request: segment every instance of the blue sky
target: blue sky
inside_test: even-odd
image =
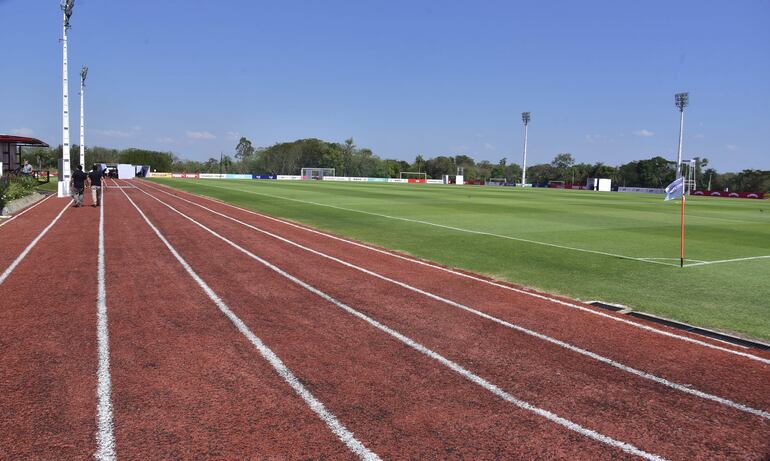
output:
[[[617,164],[658,154],[675,159],[679,115],[673,103],[674,93],[689,90],[691,103],[685,114],[684,157],[706,156],[719,171],[770,167],[770,1],[527,1],[290,1],[76,0],[69,40],[72,143],[78,143],[78,74],[81,64],[89,66],[86,94],[86,145],[142,147],[174,152],[183,157],[200,160],[232,152],[239,136],[246,136],[259,146],[308,137],[340,142],[349,137],[382,157],[413,160],[416,154],[427,156],[465,154],[495,162],[502,157],[520,164],[523,138],[520,112],[531,111],[529,163],[549,162],[557,153],[570,152],[578,161]],[[61,143],[61,13],[56,0],[0,0],[0,15],[3,19],[0,132],[36,136],[53,145]]]

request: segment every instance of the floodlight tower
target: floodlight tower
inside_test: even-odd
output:
[[[67,32],[70,27],[70,19],[74,6],[75,0],[63,0],[60,5],[63,12],[63,36],[62,40],[63,48],[63,100],[62,153],[62,163],[58,188],[58,197],[65,197],[69,195],[69,184],[71,172],[70,159],[70,154],[68,96],[68,75],[67,42]]]
[[[530,120],[530,112],[522,112],[522,120],[525,128],[523,160],[522,169],[522,180],[521,184],[524,188],[526,184],[526,168],[527,156],[528,134],[528,124]]]
[[[83,165],[86,170],[85,165],[85,157],[84,114],[84,92],[85,82],[88,71],[88,67],[82,66],[80,73],[81,78],[80,87],[80,156],[80,165]]]
[[[676,177],[677,179],[681,176],[682,168],[682,156],[683,134],[683,126],[684,108],[688,106],[689,100],[689,96],[687,92],[675,94],[675,106],[679,109],[680,113],[680,127],[678,148],[677,165]]]

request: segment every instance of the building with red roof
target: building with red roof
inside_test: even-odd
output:
[[[0,134],[0,163],[2,166],[1,174],[5,175],[17,169],[21,164],[21,151],[23,147],[28,146],[48,147],[48,144],[36,138]]]

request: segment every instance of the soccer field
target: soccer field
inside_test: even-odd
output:
[[[161,179],[157,182],[220,199],[244,207],[441,263],[552,293],[586,300],[599,300],[701,326],[730,331],[767,341],[770,337],[770,205],[767,201],[721,199],[692,197],[687,203],[685,268],[679,268],[679,202],[664,202],[660,195],[588,192],[584,191],[455,186],[323,182],[319,181],[260,181]]]

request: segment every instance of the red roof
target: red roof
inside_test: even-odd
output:
[[[35,138],[26,137],[10,135],[4,135],[0,134],[0,142],[5,143],[12,143],[22,145],[37,145],[45,147],[49,145],[42,141]]]

